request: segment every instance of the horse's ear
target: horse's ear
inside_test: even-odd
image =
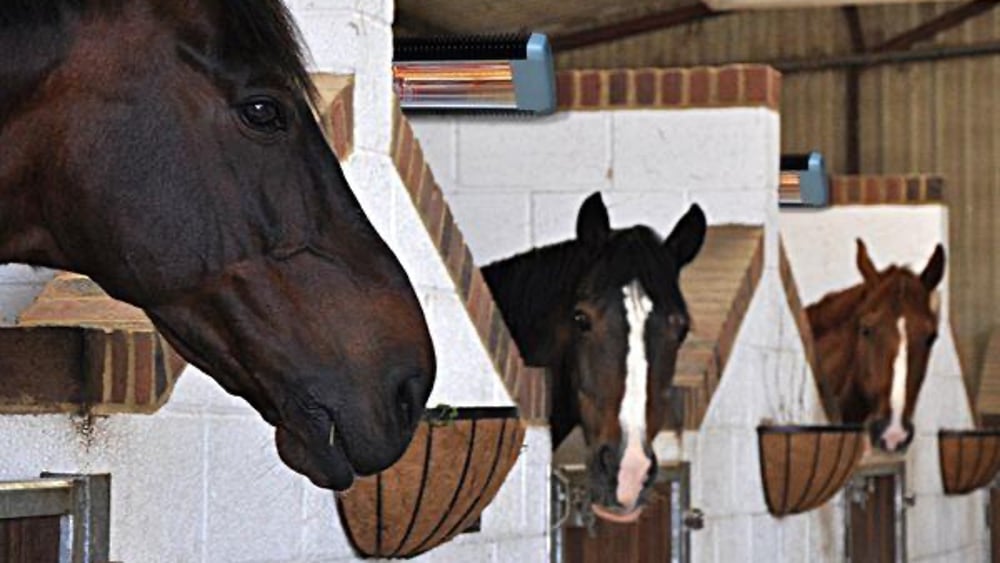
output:
[[[942,245],[938,243],[927,265],[920,275],[921,282],[927,291],[933,291],[941,281],[944,275],[945,261],[945,253]]]
[[[589,246],[597,247],[602,245],[610,235],[610,224],[607,209],[602,199],[600,192],[595,192],[586,199],[582,205],[578,214],[576,231],[578,240]]]
[[[688,211],[678,222],[664,243],[665,249],[672,254],[678,266],[681,267],[691,262],[700,250],[705,238],[707,227],[706,217],[699,205],[693,204]]]
[[[878,272],[871,259],[869,256],[865,243],[859,238],[856,239],[857,249],[857,266],[865,282],[870,282],[875,281],[878,277]]]

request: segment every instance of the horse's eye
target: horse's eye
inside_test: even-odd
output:
[[[585,312],[578,310],[574,312],[573,321],[576,327],[582,332],[587,332],[591,330],[592,326],[590,318]]]
[[[926,347],[929,348],[933,345],[937,338],[937,334],[933,333],[928,336],[926,340]]]
[[[281,109],[278,103],[272,100],[258,98],[249,101],[240,107],[240,115],[245,124],[255,129],[269,133],[285,129],[285,124]]]
[[[861,325],[860,330],[861,337],[862,336],[868,338],[872,336],[873,332],[873,328],[871,326],[865,325]]]

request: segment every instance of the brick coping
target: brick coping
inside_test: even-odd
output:
[[[743,107],[763,107],[779,111],[781,94],[781,74],[772,67],[752,64],[736,64],[718,67],[615,69],[567,70],[558,72],[556,77],[558,109],[562,111],[583,111],[638,109],[677,109]]]
[[[933,174],[890,174],[886,175],[832,175],[830,179],[830,206],[850,205],[901,205],[941,204],[945,202],[945,183],[942,176]]]
[[[116,413],[150,414],[160,409],[167,401],[187,362],[174,352],[141,310],[110,298],[90,279],[77,274],[61,273],[48,283],[34,302],[20,314],[16,326],[0,328],[0,363],[4,377],[0,379],[0,414],[15,414],[65,412],[104,415]]]

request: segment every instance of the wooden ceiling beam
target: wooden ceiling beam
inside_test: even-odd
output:
[[[412,35],[435,36],[441,36],[454,35],[454,32],[439,24],[425,19],[398,5],[397,1],[395,19],[396,25]]]
[[[550,40],[554,50],[566,51],[614,41],[641,34],[670,28],[703,20],[724,14],[710,8],[702,2],[692,4],[669,10],[647,14],[642,16],[610,24],[552,36]]]
[[[871,52],[888,52],[908,49],[918,42],[929,40],[938,34],[953,28],[998,6],[997,0],[974,0],[963,5],[948,11],[912,29],[902,33],[870,49]]]

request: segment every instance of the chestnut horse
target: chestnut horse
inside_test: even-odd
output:
[[[615,522],[635,521],[647,499],[658,467],[650,444],[664,424],[678,352],[691,322],[679,286],[680,271],[699,251],[706,233],[706,219],[699,206],[692,206],[665,241],[645,225],[611,231],[607,212],[599,193],[586,199],[578,214],[576,239],[544,247],[486,266],[482,272],[527,364],[549,368],[550,378],[552,447],[557,447],[577,425],[581,425],[586,443],[590,498],[596,515]]]
[[[937,245],[927,265],[919,275],[906,268],[893,265],[881,271],[874,266],[862,241],[857,239],[857,265],[864,282],[850,288],[830,294],[806,309],[815,341],[819,382],[832,417],[846,423],[867,423],[871,444],[887,452],[903,452],[912,440],[914,433],[912,417],[918,395],[926,374],[930,352],[938,332],[938,299],[935,290],[944,275],[945,257],[943,246]]]
[[[277,450],[285,463],[324,488],[345,489],[356,475],[380,471],[401,456],[420,417],[434,380],[434,354],[422,311],[403,268],[367,220],[315,119],[314,96],[292,20],[279,0],[3,0],[0,9],[0,263],[18,262],[73,271],[90,276],[114,297],[142,308],[177,351],[231,392],[247,400],[276,430]]]

